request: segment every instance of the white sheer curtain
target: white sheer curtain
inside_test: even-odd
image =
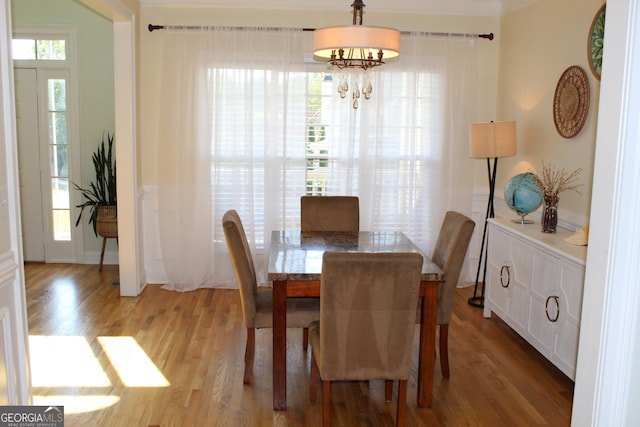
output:
[[[158,201],[159,237],[170,289],[189,290],[205,286],[234,287],[235,281],[219,220],[227,209],[237,209],[243,221],[261,281],[265,280],[266,251],[270,230],[299,227],[299,198],[306,192],[306,117],[307,99],[302,32],[294,30],[260,30],[217,29],[208,31],[180,31],[163,33],[165,47],[160,125]],[[357,194],[361,201],[361,229],[400,229],[428,253],[432,250],[445,210],[453,209],[470,214],[473,162],[468,157],[468,123],[474,120],[476,69],[475,39],[456,36],[447,37],[414,34],[402,36],[400,60],[381,67],[374,75],[372,100],[362,101],[359,110],[352,110],[351,102],[334,97],[324,120],[329,157],[328,194]]]
[[[358,110],[353,110],[350,102],[335,95],[331,110],[329,145],[332,171],[330,192],[336,193],[357,194],[360,198],[362,229],[390,229],[403,231],[427,253],[431,254],[445,212],[452,209],[471,215],[471,208],[474,164],[468,155],[468,125],[475,117],[477,69],[477,56],[476,37],[470,36],[412,33],[401,37],[401,54],[398,60],[379,67],[373,74],[373,94],[370,100],[362,100]]]
[[[235,286],[235,280],[227,252],[220,221],[226,209],[235,209],[240,213],[252,250],[264,247],[265,231],[274,219],[285,217],[283,199],[292,194],[298,197],[304,192],[305,158],[304,136],[305,90],[303,67],[302,31],[294,30],[212,28],[199,31],[187,30],[164,33],[163,90],[158,147],[159,157],[158,212],[162,257],[169,280],[166,288],[183,291],[209,286]],[[256,261],[257,267],[264,267],[259,257]]]

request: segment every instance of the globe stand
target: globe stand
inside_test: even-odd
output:
[[[517,213],[520,215],[520,219],[516,219],[510,220],[514,223],[525,225],[526,224],[532,224],[535,222],[524,218],[526,217],[527,213]]]

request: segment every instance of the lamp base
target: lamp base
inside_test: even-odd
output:
[[[484,296],[473,296],[475,297],[470,297],[468,300],[468,304],[479,308],[484,308]]]

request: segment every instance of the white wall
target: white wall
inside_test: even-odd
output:
[[[579,181],[583,185],[580,189],[582,195],[569,191],[560,194],[559,215],[561,221],[578,226],[586,225],[589,221],[589,209],[591,202],[594,157],[600,83],[590,70],[587,54],[587,43],[590,27],[594,16],[602,4],[603,0],[540,0],[502,17],[500,47],[497,120],[517,120],[518,153],[516,157],[501,159],[497,178],[496,193],[501,197],[506,181],[515,174],[532,170],[541,170],[542,162],[567,171],[583,168]],[[564,71],[571,65],[578,65],[586,71],[590,85],[590,109],[585,126],[578,135],[570,139],[563,138],[556,130],[553,118],[553,100],[557,82]]]

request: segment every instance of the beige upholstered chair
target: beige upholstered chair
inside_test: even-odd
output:
[[[243,226],[239,216],[235,210],[230,210],[224,214],[222,222],[226,240],[239,288],[243,313],[243,320],[247,330],[247,338],[245,354],[245,360],[244,383],[251,383],[255,349],[255,328],[272,328],[272,289],[267,287],[258,287],[254,264]],[[308,325],[313,321],[319,319],[319,302],[317,298],[287,298],[287,327],[304,328],[303,348],[306,349],[308,337]]]
[[[448,327],[451,319],[453,302],[461,269],[475,225],[474,221],[462,214],[454,211],[448,211],[443,221],[432,257],[433,262],[441,268],[445,275],[445,281],[439,284],[438,297],[437,323],[439,327],[439,350],[441,370],[443,377],[448,378],[450,374],[448,360]]]
[[[419,293],[423,256],[417,253],[384,253],[326,252],[323,256],[321,283],[321,307],[320,320],[311,324],[309,331],[312,354],[310,401],[315,402],[317,396],[318,374],[323,384],[323,425],[328,427],[330,419],[330,401],[331,381],[339,380],[387,379],[386,398],[391,400],[392,380],[400,380],[398,395],[397,425],[404,425],[407,387],[410,370],[416,311]]]
[[[301,196],[301,231],[325,231],[348,232],[359,232],[359,199],[355,196]]]

